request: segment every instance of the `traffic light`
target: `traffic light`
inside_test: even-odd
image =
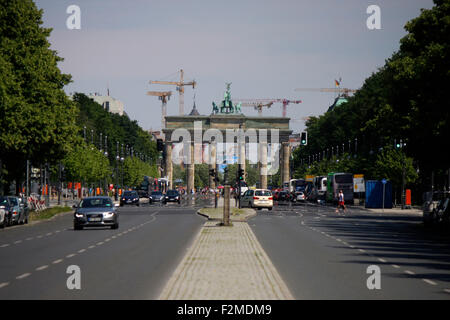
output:
[[[238,179],[241,181],[245,180],[244,179],[244,170],[242,169],[238,169]]]
[[[301,135],[301,145],[307,145],[307,132],[302,132]]]
[[[157,139],[157,151],[163,151],[164,148],[163,141],[162,139]]]

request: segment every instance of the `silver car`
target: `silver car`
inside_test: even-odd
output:
[[[81,230],[85,227],[99,227],[108,226],[116,230],[119,226],[118,212],[117,211],[118,204],[114,205],[114,204],[110,197],[102,196],[96,197],[88,197],[81,200],[78,205],[74,205],[75,210],[74,217],[74,230]]]
[[[8,196],[9,201],[11,205],[10,209],[11,217],[11,224],[21,224],[28,223],[28,215],[29,211],[25,210],[25,206],[23,202],[19,197],[13,196]]]

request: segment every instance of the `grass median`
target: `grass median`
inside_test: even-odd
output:
[[[74,210],[70,207],[66,206],[55,206],[57,207],[53,207],[45,209],[41,211],[31,211],[29,217],[29,221],[36,221],[49,219],[61,213],[68,212]]]

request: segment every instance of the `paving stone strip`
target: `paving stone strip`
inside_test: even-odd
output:
[[[292,295],[246,222],[234,222],[232,227],[217,226],[217,221],[209,221],[204,224],[192,245],[163,290],[159,298],[165,300],[260,300],[293,299]]]

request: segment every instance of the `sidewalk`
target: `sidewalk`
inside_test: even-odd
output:
[[[219,227],[217,221],[208,221],[202,227],[194,242],[166,285],[159,298],[163,300],[248,300],[260,300],[293,299],[290,292],[246,222],[233,222],[233,227]]]
[[[380,208],[375,209],[371,208],[363,208],[366,210],[374,213],[385,214],[402,214],[409,215],[407,214],[416,215],[422,215],[423,213],[421,209],[412,208],[410,209],[406,209],[402,210],[401,208],[384,209],[378,209]]]

